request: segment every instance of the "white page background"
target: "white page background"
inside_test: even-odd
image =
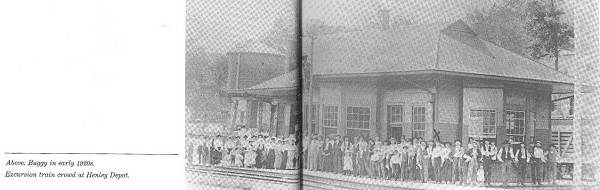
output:
[[[89,171],[120,171],[129,173],[130,178],[125,180],[84,179],[0,178],[0,189],[185,189],[184,165],[184,69],[185,1],[156,0],[27,0],[23,1],[0,1],[0,161],[5,162],[9,159],[24,160],[93,160],[96,166]],[[176,156],[67,155],[8,155],[4,152],[94,152],[180,154]],[[0,166],[0,175],[4,176],[7,167],[4,162]],[[32,167],[29,171],[38,171]]]

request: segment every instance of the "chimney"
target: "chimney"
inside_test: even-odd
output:
[[[379,19],[381,26],[380,26],[382,30],[388,30],[389,28],[389,22],[390,18],[389,13],[390,11],[386,9],[382,9],[381,11],[380,9],[378,13]]]

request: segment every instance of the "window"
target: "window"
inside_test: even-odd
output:
[[[426,108],[421,106],[414,106],[412,110],[412,122],[413,134],[413,138],[417,138],[419,137],[423,138],[425,133],[426,119]]]
[[[366,107],[347,107],[347,130],[348,136],[353,137],[359,135],[364,137],[368,136],[369,132],[370,112],[370,108]]]
[[[472,129],[474,129],[472,134],[470,135],[472,136],[486,138],[495,138],[496,134],[496,111],[494,110],[486,110],[482,109],[480,110],[472,110],[471,109],[470,114]]]
[[[387,113],[388,119],[387,117],[388,125],[388,138],[393,137],[397,139],[401,139],[403,135],[403,130],[402,126],[403,118],[403,106],[401,105],[388,105],[387,108]]]
[[[403,120],[403,113],[402,106],[398,105],[390,105],[388,109],[389,111],[389,123],[392,124],[397,124],[402,122]]]
[[[347,110],[347,124],[348,128],[365,129],[369,129],[370,113],[370,109],[367,107],[348,107]]]
[[[516,142],[524,142],[525,130],[525,112],[523,111],[507,111],[505,112],[506,116],[506,132],[507,138],[509,138]]]
[[[335,134],[337,133],[338,121],[338,106],[332,105],[324,105],[323,108],[323,123],[324,135],[327,136],[331,134]]]
[[[246,122],[246,112],[244,111],[240,111],[239,114],[239,118],[238,116],[237,120],[238,118],[237,125],[244,125]]]

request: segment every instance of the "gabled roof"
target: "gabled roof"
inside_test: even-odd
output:
[[[254,86],[253,86],[246,89],[252,90],[263,89],[277,89],[296,88],[298,85],[298,75],[297,70],[293,70],[276,77],[268,80],[264,82]]]
[[[447,72],[463,74],[482,75],[498,77],[542,81],[547,82],[573,84],[573,79],[566,75],[544,65],[480,39],[476,35],[461,19],[443,28],[411,26],[395,30],[369,30],[343,33],[321,36],[314,42],[313,66],[315,75],[329,76],[355,74],[399,73],[420,71],[431,72]]]
[[[251,40],[239,46],[228,52],[229,53],[258,53],[269,54],[285,56],[284,54],[274,48],[271,47],[259,41]]]

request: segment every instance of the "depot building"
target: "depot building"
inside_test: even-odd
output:
[[[312,87],[312,97],[303,96],[304,113],[308,113],[308,103],[312,104],[310,122],[305,115],[304,128],[305,134],[331,135],[336,134],[349,136],[410,138],[421,137],[428,140],[437,135],[443,141],[461,140],[465,143],[470,137],[495,141],[499,143],[509,138],[519,142],[539,140],[547,144],[551,141],[551,128],[552,94],[573,93],[573,79],[542,64],[478,38],[477,34],[461,20],[441,26],[409,26],[397,29],[377,29],[347,32],[319,36],[303,40],[303,52],[312,62],[314,81]]]

